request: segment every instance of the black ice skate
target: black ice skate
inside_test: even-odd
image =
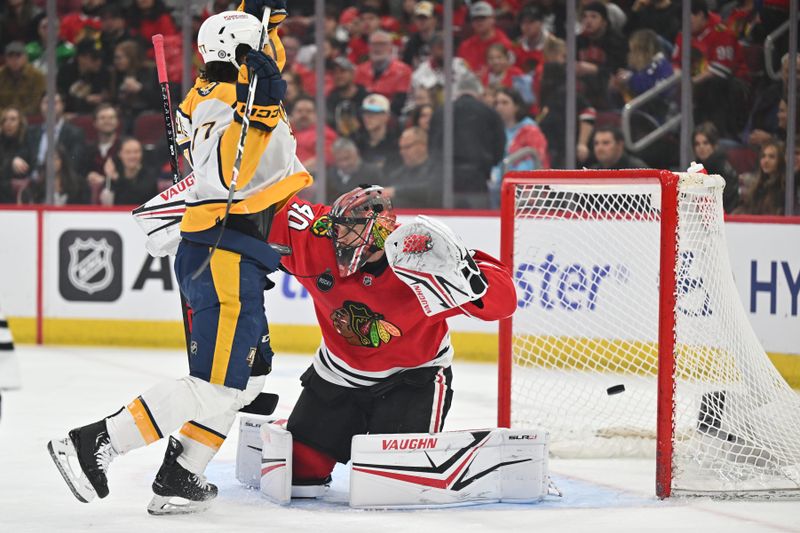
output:
[[[107,496],[109,492],[106,474],[109,464],[119,454],[112,448],[105,419],[98,422],[72,430],[67,439],[53,440],[48,443],[48,449],[53,460],[71,491],[80,502],[89,503],[96,496],[103,498]]]
[[[193,513],[207,509],[216,496],[218,491],[216,486],[207,482],[205,476],[192,473],[187,470],[178,463],[177,459],[183,451],[183,445],[175,438],[170,435],[169,442],[163,463],[152,486],[154,495],[148,507],[148,512],[153,515],[184,514]]]

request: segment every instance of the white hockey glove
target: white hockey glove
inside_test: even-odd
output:
[[[415,221],[401,226],[392,232],[386,241],[385,248],[389,265],[400,279],[409,285],[418,299],[425,314],[431,316],[479,299],[486,293],[488,286],[486,278],[481,272],[467,249],[456,235],[446,226],[439,221],[418,214]]]

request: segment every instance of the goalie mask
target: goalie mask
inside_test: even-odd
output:
[[[373,253],[383,249],[386,239],[396,226],[396,217],[388,197],[384,196],[384,189],[379,186],[366,186],[357,188],[339,197],[334,203],[330,212],[331,226],[330,233],[333,243],[340,276],[347,277],[358,271]]]
[[[205,64],[215,61],[232,63],[238,70],[240,66],[236,58],[236,50],[239,45],[248,45],[253,51],[258,49],[262,27],[261,21],[252,15],[239,11],[226,11],[214,15],[205,20],[199,30],[197,39],[198,49]]]

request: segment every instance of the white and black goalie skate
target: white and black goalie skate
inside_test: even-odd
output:
[[[148,507],[148,512],[153,515],[189,514],[205,510],[210,506],[218,491],[216,486],[208,482],[204,476],[192,473],[180,465],[177,460],[183,450],[182,444],[171,435],[163,463],[152,486],[154,495]]]
[[[71,431],[66,439],[51,440],[47,445],[49,452],[56,466],[75,497],[81,502],[88,503],[96,497],[105,498],[109,492],[106,474],[110,462],[118,455],[111,445],[105,421],[103,420]]]

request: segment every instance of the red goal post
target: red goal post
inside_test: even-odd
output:
[[[498,426],[505,427],[527,424],[550,430],[554,453],[567,457],[594,456],[656,455],[656,494],[663,499],[673,494],[799,496],[800,492],[800,443],[800,415],[779,414],[789,409],[800,410],[800,401],[772,366],[749,327],[733,285],[724,238],[721,193],[724,182],[720,177],[655,170],[512,172],[505,177],[501,194],[501,259],[513,269],[519,300],[517,314],[500,324],[498,399]],[[614,256],[624,257],[615,267]]]

